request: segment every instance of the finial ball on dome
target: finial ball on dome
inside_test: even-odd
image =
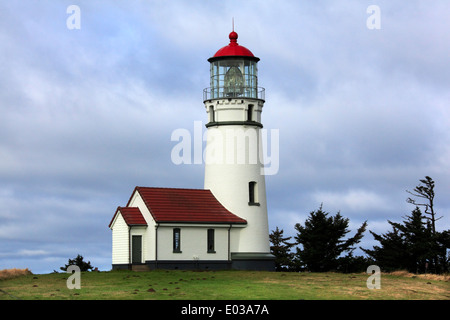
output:
[[[229,35],[230,42],[231,41],[236,41],[238,38],[238,34],[234,31],[232,31]]]

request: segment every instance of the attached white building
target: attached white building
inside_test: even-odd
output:
[[[225,209],[215,198],[209,190],[195,189],[161,188],[136,187],[126,207],[118,207],[109,226],[112,230],[112,242],[113,250],[112,263],[114,269],[129,268],[133,265],[145,265],[151,268],[199,268],[224,269],[231,267],[231,255],[237,245],[235,234],[236,230],[246,226],[247,222]]]
[[[153,188],[136,187],[125,207],[118,207],[109,226],[112,231],[112,264],[114,269],[144,267],[149,269],[160,268],[188,268],[274,270],[274,258],[270,253],[264,169],[261,158],[261,116],[264,103],[264,88],[258,87],[257,66],[258,59],[246,48],[237,43],[238,34],[234,31],[229,34],[230,43],[216,52],[210,59],[210,87],[204,90],[204,103],[208,118],[207,129],[207,142],[205,152],[205,176],[204,189]]]

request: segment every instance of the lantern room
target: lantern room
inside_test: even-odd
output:
[[[257,63],[260,59],[255,57],[251,51],[237,43],[238,34],[233,31],[229,35],[230,43],[216,52],[214,56],[208,59],[210,63],[210,88],[204,89],[204,100],[228,98],[251,98],[264,100],[264,88],[258,88],[257,73]]]

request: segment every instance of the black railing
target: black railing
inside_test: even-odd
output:
[[[259,87],[251,87],[241,86],[231,87],[210,87],[203,90],[203,101],[214,99],[233,98],[253,98],[263,100],[265,100],[265,88]]]

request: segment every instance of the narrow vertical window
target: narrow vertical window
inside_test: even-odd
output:
[[[181,253],[181,239],[180,228],[174,228],[173,231],[173,252],[176,253]]]
[[[211,106],[209,108],[209,118],[210,122],[215,122],[215,115],[214,108],[215,107]]]
[[[257,184],[255,181],[251,181],[250,183],[249,181],[249,200],[248,204],[251,205],[255,205],[259,206],[258,199],[257,188]]]
[[[248,105],[247,116],[247,121],[253,121],[253,105]]]
[[[208,229],[207,232],[207,252],[210,253],[215,253],[215,240],[214,242],[215,234],[215,230],[213,229]]]

